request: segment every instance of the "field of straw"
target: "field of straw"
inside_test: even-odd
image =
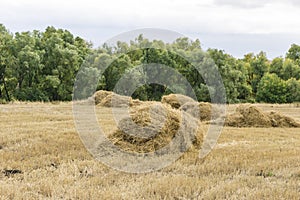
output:
[[[72,112],[72,103],[13,103],[15,104],[0,105],[0,199],[299,199],[300,193],[300,128],[250,128],[224,127],[223,131],[216,147],[206,158],[197,162],[198,151],[190,151],[170,166],[159,171],[145,174],[130,174],[114,170],[93,159],[83,145],[75,128]],[[265,111],[278,111],[291,117],[300,122],[300,107],[295,104],[281,105],[259,104],[255,105]],[[96,107],[99,124],[106,131],[116,130],[116,125],[112,119],[111,108],[107,107]],[[232,105],[228,107],[228,113],[233,113],[238,105]]]

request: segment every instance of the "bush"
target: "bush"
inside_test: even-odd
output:
[[[24,101],[49,101],[49,99],[45,93],[44,93],[40,90],[36,88],[23,88],[25,89],[18,90],[14,93],[16,94],[14,95],[17,100]]]
[[[7,101],[4,99],[0,99],[0,104],[7,104]]]

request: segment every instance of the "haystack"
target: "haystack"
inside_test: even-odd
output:
[[[260,109],[253,105],[240,105],[236,110],[236,112],[226,117],[225,125],[229,126],[238,127],[266,127],[264,128],[273,127],[300,127],[300,124],[296,122],[293,118],[286,116],[278,112],[273,111],[269,113],[265,113]]]
[[[131,107],[135,107],[148,104],[149,102],[152,103],[149,101],[142,101],[138,99],[132,99],[131,103],[130,104]]]
[[[100,104],[103,99],[109,95],[115,94],[113,92],[109,91],[100,90],[96,92],[95,92],[93,96],[92,95],[92,99],[93,97],[96,105]]]
[[[197,103],[199,102],[189,102],[187,103],[186,103],[180,107],[180,110],[182,110],[188,113],[194,117],[201,120],[202,121],[207,121],[211,120],[213,114],[214,114],[214,118],[218,117],[220,115],[220,111],[215,107],[213,107],[211,103],[203,102]]]
[[[178,94],[169,94],[171,95],[167,95],[163,96],[161,102],[165,104],[169,104],[172,108],[176,108],[177,109],[181,107],[183,105],[188,102],[195,102],[195,100],[190,97],[184,95]]]
[[[268,115],[271,121],[273,127],[300,127],[300,123],[296,122],[293,118],[280,114],[282,113],[271,111]]]
[[[186,141],[193,141],[194,146],[200,147],[203,140],[203,133],[198,120],[187,114],[171,108],[170,106],[159,103],[153,103],[151,104],[144,104],[138,107],[132,108],[131,117],[125,118],[119,122],[117,131],[109,135],[109,139],[117,146],[126,151],[132,152],[145,153],[152,152],[161,149],[167,145],[172,145],[173,138],[178,134],[182,137],[182,142],[180,145],[184,146]],[[196,132],[196,136],[192,134]]]
[[[127,107],[133,104],[132,102],[132,98],[127,96],[118,95],[118,94],[113,93],[108,95],[104,98],[102,100],[98,105],[102,106],[103,107]]]
[[[231,114],[227,116],[225,121],[225,125],[229,126],[238,127],[272,127],[272,124],[270,119],[267,114],[263,113],[263,111],[255,106],[248,104],[244,105],[241,105],[236,109],[235,113]]]

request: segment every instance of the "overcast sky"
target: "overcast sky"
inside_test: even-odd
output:
[[[87,40],[92,41],[96,46],[101,44],[110,38],[125,31],[142,28],[159,28],[173,30],[193,39],[199,38],[204,48],[216,48],[225,50],[228,53],[240,58],[245,54],[251,52],[257,53],[261,50],[266,51],[269,58],[273,58],[277,56],[284,56],[292,43],[300,44],[300,1],[296,0],[151,0],[147,1],[137,0],[107,0],[103,1],[89,0],[49,0],[45,1],[41,0],[1,0],[0,5],[0,23],[2,23],[12,32],[32,30],[34,29],[43,30],[49,25],[70,30],[74,34],[82,37]]]

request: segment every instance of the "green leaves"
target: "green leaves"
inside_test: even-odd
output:
[[[41,100],[45,101],[50,100],[71,100],[74,82],[76,74],[80,67],[85,57],[90,51],[90,46],[82,39],[78,37],[74,38],[74,36],[68,31],[52,27],[48,27],[44,33],[38,31],[17,33],[14,36],[8,33],[4,26],[0,25],[0,99],[4,98],[8,100],[14,99],[34,101]]]
[[[276,74],[268,73],[266,74],[265,74],[261,80],[258,85],[258,89],[257,93],[256,100],[260,102],[273,103],[286,103],[287,101],[287,85],[285,81],[279,78]]]
[[[208,51],[210,56],[218,67],[219,71],[221,74],[226,91],[226,95],[228,103],[235,103],[247,100],[251,99],[252,89],[248,84],[247,79],[248,81],[248,73],[249,73],[246,66],[246,63],[241,60],[238,60],[223,51],[215,49],[209,49]]]
[[[296,62],[298,63],[296,64],[300,64],[300,46],[295,44],[292,44],[292,45],[288,51],[286,55],[286,58],[290,59]]]
[[[300,80],[296,80],[295,78],[292,78],[290,79],[286,82],[287,86],[287,102],[289,103],[296,102],[300,102]]]
[[[47,27],[44,32],[36,31],[12,34],[0,23],[0,100],[10,101],[16,99],[21,100],[40,101],[66,101],[72,99],[74,80],[81,66],[85,67],[78,75],[83,86],[98,81],[97,88],[87,87],[77,98],[81,98],[92,94],[95,89],[113,90],[122,76],[128,76],[126,85],[135,85],[135,83],[146,82],[151,77],[161,77],[170,81],[174,88],[178,91],[183,91],[187,90],[180,79],[186,79],[194,91],[199,101],[210,101],[211,95],[218,96],[220,88],[214,88],[213,83],[219,78],[212,72],[217,69],[220,73],[226,90],[227,101],[231,103],[259,101],[259,102],[282,103],[300,101],[300,45],[293,44],[286,54],[286,58],[279,57],[272,60],[268,60],[265,53],[261,52],[256,55],[252,53],[245,55],[243,59],[237,59],[221,50],[210,49],[206,52],[202,51],[200,40],[191,41],[187,38],[179,38],[171,43],[166,43],[160,40],[150,40],[140,35],[129,43],[118,41],[115,46],[104,45],[97,49],[93,49],[91,44],[79,37],[75,37],[72,33],[66,30]],[[172,93],[171,89],[163,85],[150,84],[141,86],[135,90],[133,97],[145,100],[159,100],[162,95]],[[179,72],[182,76],[181,78],[171,77],[167,71],[153,69],[152,71],[134,70],[137,66],[155,63],[165,65]],[[97,76],[102,73],[102,77]]]
[[[299,80],[300,78],[300,66],[296,64],[293,60],[289,59],[286,59],[280,72],[281,78],[285,80],[287,80],[291,78],[294,78]]]
[[[12,44],[12,39],[13,37],[5,27],[1,24],[0,25],[0,99],[4,99],[7,101],[11,101],[12,97],[11,98],[11,93],[10,86],[11,86],[13,82],[9,80],[12,80],[12,76],[10,66],[14,66],[15,62],[15,58],[12,54],[12,48],[11,50]]]

